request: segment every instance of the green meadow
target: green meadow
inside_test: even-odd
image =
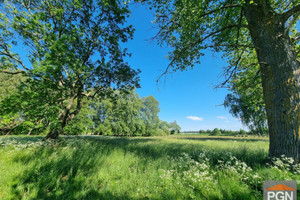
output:
[[[300,165],[291,166],[292,160],[288,158],[273,160],[268,159],[268,139],[260,137],[246,137],[248,138],[187,135],[174,135],[172,136],[140,138],[89,136],[60,137],[58,140],[44,141],[43,137],[15,136],[0,136],[0,199],[22,199],[26,200],[37,199],[127,199],[222,199],[226,200],[235,199],[262,199],[263,180],[300,180]],[[300,192],[298,188],[298,198]]]

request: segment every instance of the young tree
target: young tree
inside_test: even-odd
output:
[[[211,48],[218,52],[224,52],[225,57],[231,54],[229,64],[227,78],[230,78],[239,64],[241,56],[245,53],[255,50],[256,54],[256,62],[260,67],[264,100],[265,101],[268,124],[270,139],[270,156],[279,156],[283,155],[295,158],[296,160],[300,158],[299,136],[300,132],[300,72],[299,51],[296,51],[296,46],[299,41],[299,32],[294,28],[299,18],[300,12],[300,4],[299,0],[292,1],[274,0],[235,0],[231,1],[223,0],[201,1],[193,0],[189,1],[177,0],[169,0],[163,1],[153,0],[147,1],[156,12],[156,17],[155,21],[158,25],[160,29],[156,37],[160,44],[166,44],[174,49],[169,54],[170,63],[165,73],[171,70],[185,70],[193,67],[194,64],[200,62],[200,58],[203,54],[202,49]],[[291,32],[296,32],[296,37],[292,37]]]
[[[137,86],[137,71],[130,68],[123,58],[128,55],[126,49],[121,49],[120,44],[133,37],[133,27],[124,25],[126,18],[129,14],[128,6],[119,0],[55,0],[51,1],[43,0],[39,1],[33,0],[29,1],[25,0],[11,1],[7,0],[1,3],[0,26],[0,69],[2,73],[9,73],[6,68],[13,67],[20,73],[26,74],[28,81],[15,99],[22,104],[21,108],[46,120],[50,128],[47,138],[56,138],[63,133],[64,127],[80,112],[82,105],[82,99],[106,94],[114,88],[120,88],[130,85]],[[21,52],[16,49],[26,48],[26,52]],[[12,109],[17,112],[17,106]]]
[[[157,129],[159,125],[159,119],[158,114],[160,110],[159,107],[159,103],[151,94],[150,96],[142,98],[141,115],[142,120],[143,120],[145,125],[145,129],[146,135],[150,136],[151,135],[155,135],[155,133],[154,133]]]

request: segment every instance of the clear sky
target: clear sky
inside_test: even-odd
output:
[[[226,89],[214,89],[214,87],[222,81],[222,69],[226,66],[226,62],[221,59],[221,54],[217,54],[210,51],[207,51],[200,65],[196,65],[194,69],[189,71],[172,73],[168,75],[164,83],[164,79],[158,85],[156,82],[157,78],[161,75],[169,63],[166,57],[169,49],[158,46],[155,41],[151,40],[157,31],[152,23],[153,16],[150,10],[139,5],[132,7],[132,13],[128,23],[134,25],[135,31],[134,39],[125,45],[133,55],[127,60],[133,68],[139,68],[143,72],[140,74],[141,82],[140,80],[141,88],[137,90],[138,94],[142,97],[152,95],[160,102],[160,111],[159,115],[161,119],[170,122],[176,120],[178,124],[182,127],[182,131],[219,128],[224,129],[238,130],[241,128],[246,129],[238,119],[234,118],[224,106],[220,106],[223,102],[225,97],[228,92]]]

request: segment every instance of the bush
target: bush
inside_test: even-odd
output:
[[[161,129],[154,129],[149,133],[151,137],[152,136],[164,136],[169,134],[167,133]]]

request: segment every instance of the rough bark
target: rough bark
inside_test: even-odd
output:
[[[260,67],[261,72],[264,98],[265,102],[270,136],[270,147],[269,156],[279,157],[283,155],[299,160],[300,152],[299,144],[300,124],[300,64],[297,58],[294,46],[288,34],[286,34],[284,22],[279,14],[274,13],[268,3],[268,1],[258,0],[255,4],[251,4],[245,7],[245,15],[249,25],[249,28],[253,43],[255,47]]]

